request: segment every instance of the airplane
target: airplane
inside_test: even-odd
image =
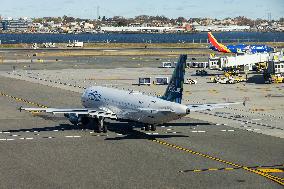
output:
[[[211,32],[208,32],[208,38],[211,45],[209,48],[215,51],[217,51],[225,53],[240,53],[249,52],[254,54],[255,53],[273,52],[274,50],[273,48],[266,45],[257,45],[259,44],[248,45],[244,44],[230,45],[225,46],[224,44],[218,42]]]
[[[83,125],[91,124],[96,127],[95,131],[107,133],[107,126],[105,123],[105,119],[114,119],[120,121],[128,121],[142,123],[146,131],[150,130],[155,131],[157,126],[183,117],[195,111],[211,110],[217,108],[223,108],[232,104],[240,104],[239,102],[231,103],[209,104],[193,104],[187,105],[181,104],[185,71],[187,55],[180,55],[179,60],[173,72],[171,79],[163,96],[159,97],[151,96],[139,92],[122,90],[100,86],[91,86],[84,91],[81,97],[81,101],[84,108],[58,109],[60,108],[20,108],[20,111],[24,110],[31,112],[42,112],[54,114],[62,114],[74,125]]]

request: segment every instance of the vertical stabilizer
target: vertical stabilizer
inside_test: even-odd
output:
[[[231,51],[224,45],[218,42],[211,32],[208,32],[208,37],[209,41],[213,47],[215,47],[219,52],[230,53]]]
[[[187,55],[180,55],[179,59],[177,63],[171,79],[165,93],[162,97],[162,99],[173,102],[180,103],[181,103],[182,97],[183,87],[185,70]]]

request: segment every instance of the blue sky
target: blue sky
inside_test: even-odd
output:
[[[284,17],[284,0],[213,0],[209,1],[205,0],[127,0],[2,0],[1,5],[0,14],[3,17],[32,17],[55,16],[61,16],[65,15],[83,18],[96,18],[97,14],[97,6],[100,6],[100,15],[110,17],[117,15],[127,17],[132,17],[143,14],[150,15],[162,15],[174,18],[181,16],[186,18],[197,17],[224,18],[228,17],[245,16],[251,18],[258,18],[267,19],[269,11],[271,14],[273,19],[279,19],[280,17]]]

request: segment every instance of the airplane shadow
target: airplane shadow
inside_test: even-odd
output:
[[[166,134],[160,134],[150,135],[140,131],[136,130],[133,129],[132,126],[135,126],[136,128],[142,126],[138,124],[132,124],[134,123],[130,124],[126,122],[127,123],[108,123],[108,130],[110,131],[124,135],[125,136],[120,136],[112,138],[107,138],[104,140],[118,140],[137,139],[145,139],[152,140],[158,138],[170,138],[185,137],[189,137],[185,135],[180,135],[174,134],[176,135]],[[159,131],[150,131],[146,133],[154,133]]]
[[[125,121],[125,122],[118,121],[106,120],[106,123],[109,131],[121,135],[116,137],[111,138],[107,138],[104,140],[114,140],[137,139],[147,139],[149,140],[157,138],[168,138],[189,137],[185,135],[181,135],[177,133],[173,134],[148,134],[151,133],[157,133],[161,132],[158,125],[158,131],[153,131],[143,132],[138,130],[143,127],[143,125],[135,122],[129,122]],[[68,124],[64,123],[64,124],[55,125],[55,126],[36,128],[22,129],[8,130],[3,132],[15,133],[20,132],[29,132],[33,133],[40,132],[60,131],[62,132],[67,131],[78,130],[78,131],[83,129],[97,132],[97,128],[90,124],[84,126],[77,126],[72,124]],[[164,123],[163,126],[167,127],[171,126],[172,127],[194,127],[204,125],[210,125],[210,123],[203,122],[201,123],[176,122]],[[58,121],[67,120],[63,117],[57,117],[46,115],[41,115],[35,115],[42,118],[42,119],[54,121]],[[134,126],[137,129],[133,129]]]
[[[189,137],[185,135],[171,134],[160,134],[150,135],[138,130],[133,129],[132,125],[136,128],[143,127],[140,125],[135,123],[121,122],[114,122],[116,123],[110,122],[106,122],[109,131],[117,134],[121,134],[123,136],[119,136],[111,138],[107,138],[104,140],[115,140],[136,139],[147,139],[149,140],[157,138],[168,138],[185,137]],[[22,132],[27,132],[34,133],[41,132],[60,131],[64,132],[65,131],[79,130],[86,129],[90,129],[90,131],[94,131],[94,128],[86,127],[83,128],[79,126],[76,126],[72,124],[59,124],[59,125],[48,127],[36,128],[8,130],[2,131],[5,132],[15,133]],[[154,133],[159,131],[149,131],[148,133],[154,132]]]
[[[176,123],[166,123],[162,125],[167,126],[171,126],[176,127],[174,126],[185,127],[193,127],[205,125],[213,125],[209,123],[190,123],[182,122],[178,122]]]
[[[18,132],[45,132],[57,130],[60,131],[75,130],[79,130],[83,129],[79,127],[71,124],[60,124],[56,126],[47,127],[37,128],[24,129],[10,130],[2,131],[5,132],[15,133]]]

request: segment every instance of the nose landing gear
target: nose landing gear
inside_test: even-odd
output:
[[[104,122],[104,118],[103,117],[99,117],[101,118],[98,118],[98,123],[99,121],[98,126],[98,133],[104,132],[102,133],[107,133],[107,126]]]

